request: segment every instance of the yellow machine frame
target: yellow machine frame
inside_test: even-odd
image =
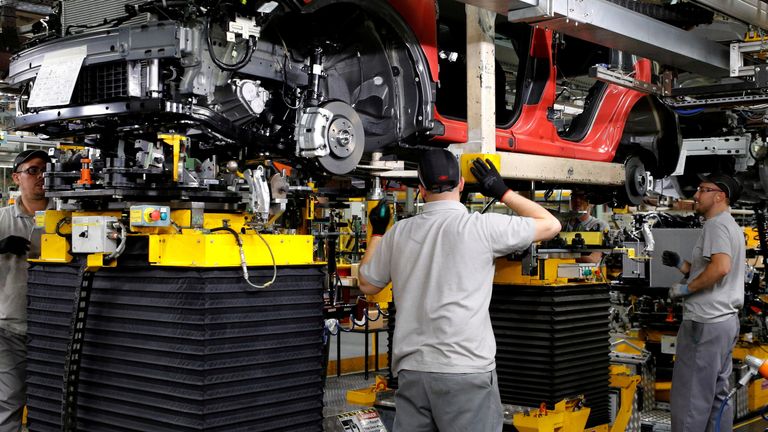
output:
[[[599,266],[599,273],[595,273],[594,277],[576,282],[567,278],[558,277],[558,266],[562,264],[574,264],[577,262],[572,258],[551,258],[539,261],[539,266],[543,266],[536,275],[530,276],[523,274],[523,263],[518,260],[511,260],[502,257],[496,260],[496,271],[494,277],[494,284],[504,285],[549,286],[556,286],[571,285],[581,283],[596,283],[605,282],[605,266]]]
[[[630,375],[628,367],[617,365],[611,365],[610,387],[620,388],[620,404],[618,413],[612,425],[600,425],[596,427],[584,429],[589,416],[590,408],[577,409],[580,398],[565,400],[558,402],[552,411],[533,410],[527,413],[518,413],[513,416],[513,425],[521,432],[624,432],[632,416],[636,391],[641,379],[638,375]]]
[[[256,234],[252,231],[241,232],[247,225],[247,216],[240,214],[205,213],[202,228],[189,228],[192,224],[192,210],[173,210],[170,215],[176,226],[160,227],[132,227],[129,236],[146,236],[149,242],[148,259],[150,264],[156,266],[191,267],[223,267],[240,266],[240,255],[238,246],[233,235],[226,231],[210,233],[211,229],[227,226],[237,232],[242,241],[247,266],[267,266],[273,263],[268,246],[274,256],[274,263],[279,266],[318,264],[314,259],[314,241],[311,235]],[[58,225],[60,234],[71,234],[71,222],[59,223],[64,219],[71,216],[106,216],[121,217],[121,212],[69,212],[49,210],[36,217],[37,226],[43,229],[41,239],[42,249],[40,258],[29,260],[35,262],[58,263],[67,263],[72,261],[69,241],[55,232]],[[103,254],[90,254],[88,260],[88,266],[97,268]]]

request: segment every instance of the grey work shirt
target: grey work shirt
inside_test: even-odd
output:
[[[712,323],[724,321],[736,313],[743,306],[744,294],[745,260],[745,246],[744,235],[742,230],[728,211],[724,211],[705,222],[701,235],[698,239],[693,251],[689,280],[693,280],[702,273],[710,261],[712,255],[720,253],[728,255],[731,260],[731,271],[710,289],[695,292],[684,300],[684,320],[690,320],[703,323]]]
[[[393,344],[393,371],[407,370],[449,373],[481,373],[495,369],[496,345],[488,309],[490,304],[495,266],[495,258],[526,248],[531,244],[535,231],[534,219],[496,214],[468,213],[467,209],[458,201],[436,201],[425,204],[423,213],[398,222],[384,235],[369,262],[361,266],[360,272],[373,285],[382,287],[391,281],[397,309],[397,316]]]
[[[609,229],[608,223],[591,215],[590,214],[586,220],[582,221],[576,217],[571,218],[563,224],[563,232],[589,231],[587,232],[596,231],[604,232]]]
[[[27,256],[20,257],[10,253],[0,254],[0,328],[22,335],[26,334],[27,281],[28,267]],[[35,224],[34,215],[25,213],[21,204],[21,198],[19,198],[14,205],[0,208],[0,239],[13,235],[31,240],[30,254],[37,256],[40,250],[40,237],[32,235]]]

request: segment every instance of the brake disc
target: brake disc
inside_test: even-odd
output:
[[[339,175],[348,173],[355,169],[362,158],[365,146],[365,135],[362,122],[356,111],[348,104],[338,101],[332,101],[320,106],[333,114],[325,133],[325,140],[330,150],[329,154],[317,159],[319,164],[330,173]]]

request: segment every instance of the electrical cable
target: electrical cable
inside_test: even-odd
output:
[[[384,316],[382,313],[381,309],[380,309],[377,304],[377,310],[378,312],[375,319],[374,318],[370,318],[369,313],[369,309],[367,308],[364,309],[364,316],[367,321],[373,322],[377,321],[383,317]]]
[[[694,108],[692,109],[677,109],[673,110],[679,115],[684,116],[693,116],[698,114],[704,111],[704,108]]]
[[[71,223],[71,217],[66,217],[64,218],[59,220],[56,225],[55,230],[55,232],[58,236],[66,238],[69,236],[66,234],[64,234],[60,231],[62,226],[67,223]]]
[[[303,95],[299,98],[298,97],[295,105],[291,105],[285,95],[286,84],[288,79],[287,75],[286,66],[286,62],[288,58],[287,53],[284,57],[283,66],[282,64],[283,81],[281,90],[281,94],[283,101],[288,108],[293,109],[298,109],[302,105]]]
[[[389,313],[384,312],[380,307],[379,303],[376,303],[376,307],[378,312],[376,318],[370,318],[368,308],[363,308],[363,318],[359,321],[355,318],[353,313],[350,313],[349,317],[350,323],[350,328],[345,328],[338,324],[338,320],[334,320],[336,325],[336,330],[334,333],[332,330],[328,329],[331,335],[335,336],[339,331],[346,332],[352,332],[355,328],[364,327],[367,322],[373,322],[377,321],[383,317],[389,317]],[[329,320],[326,320],[326,328],[327,328]]]
[[[277,275],[276,259],[275,258],[272,250],[268,243],[260,233],[256,232],[257,235],[262,241],[266,247],[270,255],[272,261],[273,269],[273,275],[271,280],[263,285],[259,286],[260,285],[255,285],[248,280],[247,278],[245,279],[248,284],[255,288],[266,288],[270,286],[275,282]],[[244,261],[244,255],[241,251],[241,256]]]
[[[104,262],[110,262],[115,259],[122,255],[124,251],[126,246],[127,236],[127,229],[122,223],[118,221],[113,223],[113,228],[116,228],[119,232],[119,238],[120,242],[115,251],[105,257],[104,258]]]
[[[272,279],[262,285],[256,285],[249,280],[249,277],[242,239],[236,231],[229,227],[225,226],[211,229],[210,232],[226,231],[233,235],[238,246],[239,250],[242,271],[245,282],[253,288],[262,289],[268,288],[270,286],[276,281],[277,273],[276,261],[270,246],[264,238],[259,232],[255,231],[257,235],[265,244],[272,260],[273,272]]]
[[[492,198],[491,201],[486,204],[480,212],[482,214],[483,214],[495,204],[498,200],[496,198]]]
[[[377,301],[376,306],[379,314],[384,316],[385,317],[389,317],[389,313],[383,311],[381,308],[380,304]]]
[[[281,90],[281,96],[286,106],[291,109],[298,109],[302,105],[303,101],[303,93],[300,98],[297,98],[297,102],[295,106],[290,104],[285,95],[286,85],[288,81],[287,70],[287,62],[289,59],[293,62],[301,63],[301,59],[295,59],[293,56],[279,30],[276,30],[277,35],[281,42],[283,49],[283,59],[281,71],[283,76],[283,80]]]
[[[247,45],[246,53],[242,59],[233,64],[228,64],[219,59],[214,52],[212,43],[211,30],[212,20],[208,18],[206,26],[206,37],[205,37],[210,57],[216,66],[225,71],[234,72],[239,70],[249,63],[256,48],[256,44],[252,43],[251,37],[247,38]]]

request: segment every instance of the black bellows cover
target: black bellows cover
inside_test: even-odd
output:
[[[585,405],[591,408],[588,427],[609,423],[609,355],[610,351],[609,330],[609,295],[607,287],[598,285],[540,286],[533,287],[496,285],[494,290],[490,308],[492,323],[497,343],[496,359],[502,403],[532,407],[538,407],[544,401],[550,410],[562,399],[585,395]]]
[[[240,269],[149,268],[145,267],[104,268],[95,273],[85,338],[78,393],[78,431],[153,431],[321,431],[323,398],[322,378],[323,274],[318,266],[280,268],[276,281],[269,289],[252,289],[244,283]],[[28,296],[28,399],[30,431],[61,431],[61,402],[63,374],[75,289],[79,284],[79,265],[39,265],[30,269]],[[272,268],[250,268],[250,280],[260,284],[272,277]]]

